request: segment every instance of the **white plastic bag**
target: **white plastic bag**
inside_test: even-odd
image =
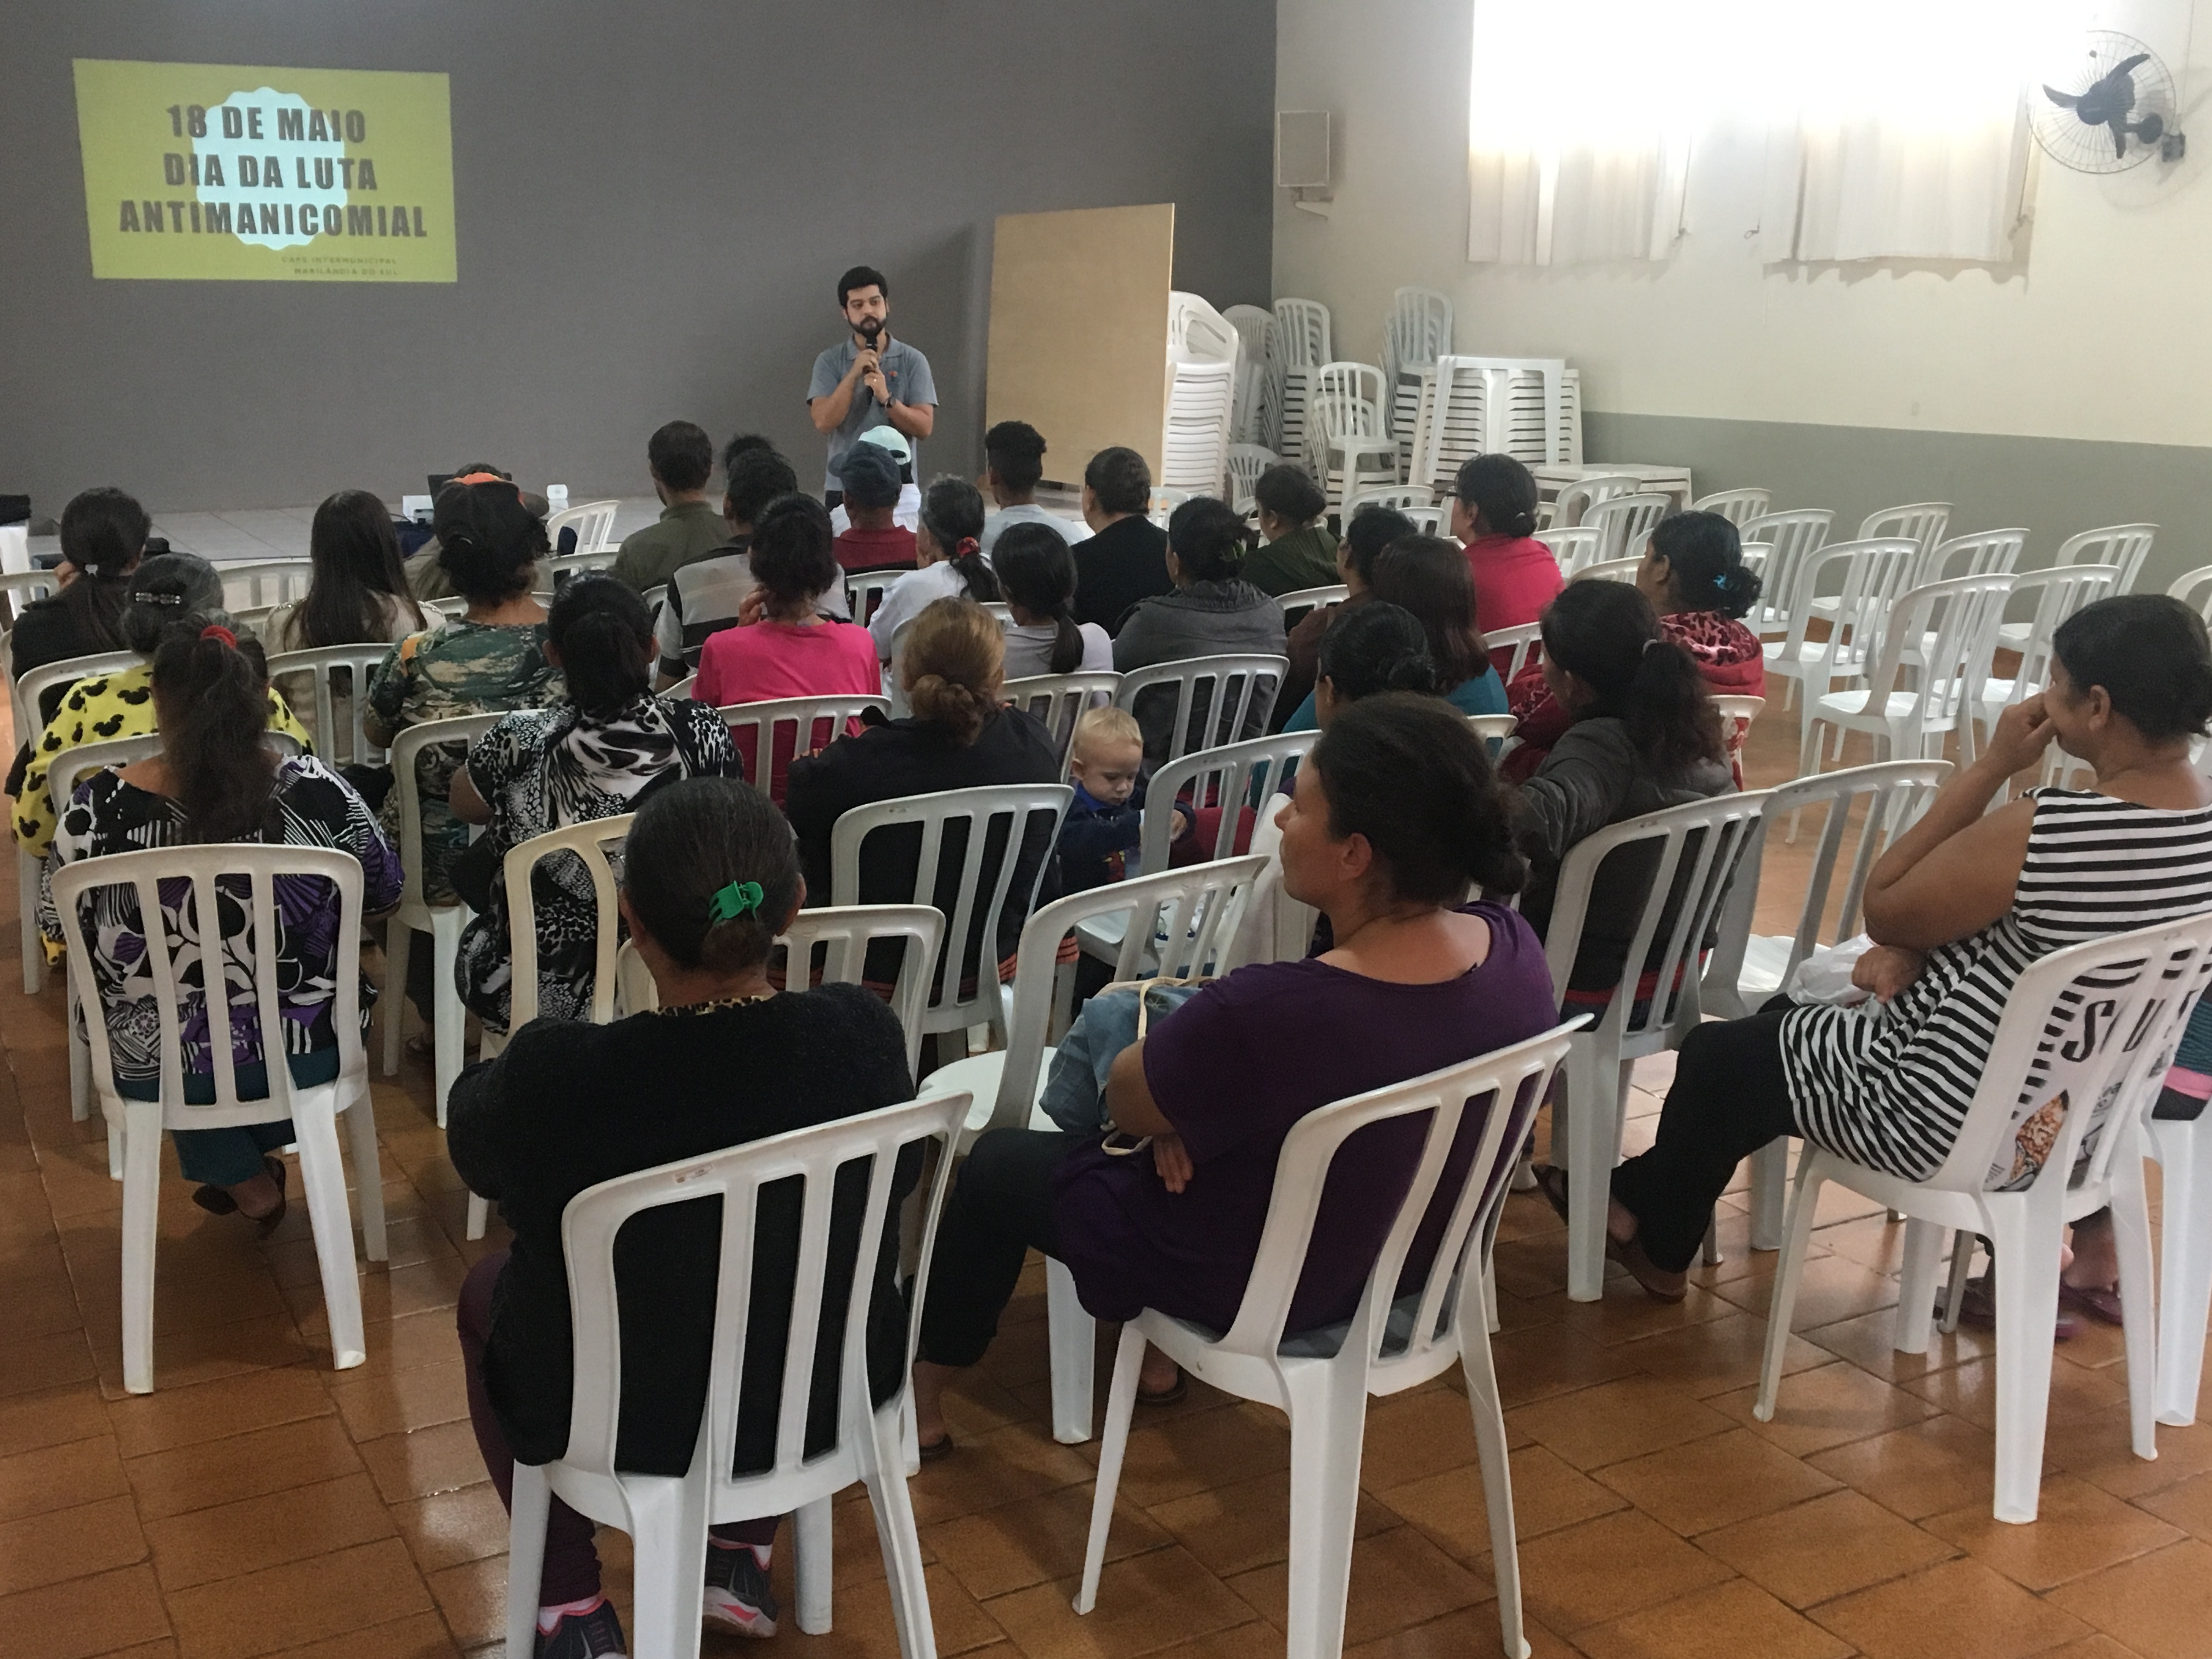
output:
[[[1856,1007],[1869,1001],[1871,994],[1852,984],[1853,975],[1858,959],[1875,945],[1869,937],[1863,933],[1829,946],[1817,948],[1794,970],[1784,989],[1793,1001],[1804,1005],[1825,1004],[1842,1007]]]

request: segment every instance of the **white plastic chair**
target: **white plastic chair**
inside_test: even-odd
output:
[[[1060,751],[1064,778],[1071,753],[1076,722],[1089,708],[1110,703],[1121,676],[1106,671],[1038,675],[1005,681],[1000,694],[1004,702],[1039,719],[1051,733]]]
[[[1548,528],[1561,530],[1581,527],[1588,522],[1588,515],[1594,507],[1610,499],[1642,492],[1642,479],[1633,475],[1611,475],[1597,474],[1579,478],[1564,486],[1553,500]]]
[[[1508,686],[1523,672],[1530,661],[1540,659],[1541,625],[1538,622],[1515,627],[1485,630],[1484,640],[1492,651],[1510,650],[1511,654],[1507,672],[1502,677]]]
[[[1635,1060],[1675,1047],[1702,1019],[1699,957],[1703,941],[1723,911],[1723,900],[1768,805],[1765,792],[1726,794],[1668,808],[1608,826],[1573,846],[1561,863],[1545,945],[1556,1000],[1564,1008],[1589,911],[1592,884],[1606,859],[1619,851],[1651,861],[1652,869],[1618,985],[1595,1024],[1574,1033],[1570,1042],[1565,1099],[1555,1103],[1551,1157],[1569,1176],[1569,1297],[1595,1302],[1602,1295],[1606,1209],[1611,1172],[1619,1160],[1626,1097]],[[1637,994],[1646,975],[1655,987],[1649,998]]]
[[[1789,620],[1784,638],[1764,644],[1765,670],[1770,679],[1779,677],[1792,691],[1803,681],[1801,725],[1809,739],[1819,700],[1838,683],[1861,678],[1871,666],[1884,620],[1901,593],[1920,549],[1908,539],[1832,543],[1804,556],[1798,562],[1786,609]],[[1814,619],[1813,597],[1832,573],[1839,585],[1824,640],[1808,640],[1808,623]]]
[[[1005,1048],[941,1066],[921,1083],[923,1093],[957,1092],[974,1100],[963,1132],[963,1146],[988,1128],[1057,1127],[1036,1106],[1056,1045],[1073,1018],[1074,969],[1057,964],[1061,939],[1118,918],[1120,945],[1112,956],[1115,981],[1170,974],[1225,972],[1266,858],[1254,855],[1164,871],[1073,894],[1036,910],[1023,927]],[[1059,1261],[1047,1259],[1053,1434],[1064,1443],[1090,1439],[1094,1395],[1095,1325],[1077,1298],[1072,1275]],[[1163,964],[1154,951],[1160,939],[1182,942]]]
[[[1267,375],[1262,384],[1263,405],[1261,441],[1280,455],[1302,456],[1305,452],[1309,400],[1314,372],[1332,360],[1329,314],[1319,301],[1286,297],[1273,301]]]
[[[345,1175],[337,1136],[337,1115],[347,1111],[362,1210],[364,1253],[374,1261],[387,1255],[378,1146],[359,1017],[360,977],[349,956],[362,916],[362,867],[349,853],[283,845],[224,844],[155,848],[80,861],[54,872],[52,889],[67,943],[71,981],[88,1029],[93,1085],[107,1121],[121,1127],[124,1196],[122,1318],[125,1387],[134,1395],[153,1391],[154,1300],[161,1131],[231,1127],[292,1120],[331,1328],[333,1368],[344,1370],[363,1364],[366,1352]],[[189,880],[192,916],[214,919],[237,900],[218,898],[217,878],[244,876],[250,884],[246,905],[257,941],[277,937],[275,882],[278,877],[317,877],[335,887],[339,909],[332,1021],[338,1041],[338,1073],[331,1083],[295,1085],[285,1059],[276,951],[252,949],[253,1009],[264,1041],[269,1095],[261,1100],[240,1100],[234,1055],[231,995],[204,998],[215,1100],[206,1106],[185,1103],[179,971],[166,934],[158,884],[161,880]],[[118,1091],[101,1000],[76,899],[90,889],[131,887],[145,931],[161,1031],[161,1074],[159,1101],[128,1100]],[[200,933],[187,926],[188,949],[197,951]],[[247,952],[244,944],[225,943],[224,951]]]
[[[1509,714],[1476,714],[1465,716],[1471,729],[1488,744],[1494,745],[1501,744],[1511,738],[1517,725],[1517,718]]]
[[[1151,689],[1174,686],[1176,700],[1170,749],[1163,762],[1176,760],[1193,750],[1216,747],[1239,740],[1249,726],[1265,726],[1288,669],[1287,658],[1267,653],[1225,653],[1154,665],[1123,673],[1115,691],[1115,705],[1134,714],[1139,697]],[[1202,728],[1194,738],[1194,710],[1203,708]],[[1203,704],[1197,700],[1202,687],[1206,694]]]
[[[1701,981],[1703,1012],[1729,1020],[1747,1017],[1782,990],[1798,967],[1820,944],[1851,938],[1859,932],[1863,890],[1874,861],[1888,841],[1917,817],[1953,767],[1948,760],[1923,759],[1885,762],[1796,780],[1767,791],[1767,804],[1729,894],[1716,944]],[[1796,929],[1793,935],[1757,935],[1752,932],[1763,882],[1763,855],[1771,825],[1812,806],[1826,814],[1807,872]],[[1750,1242],[1756,1250],[1780,1248],[1788,1175],[1786,1136],[1753,1155]],[[1856,835],[1833,922],[1829,923],[1831,891],[1845,841]]]
[[[1436,505],[1434,491],[1424,484],[1416,483],[1409,486],[1390,485],[1363,488],[1346,494],[1341,510],[1346,520],[1364,507],[1374,505],[1408,513],[1433,508]]]
[[[2053,565],[2085,564],[2117,566],[2123,572],[2118,591],[2124,593],[2132,592],[2160,526],[2154,524],[2138,523],[2094,529],[2079,533],[2063,543],[2054,557]]]
[[[1465,1063],[1324,1107],[1294,1124],[1282,1146],[1257,1259],[1231,1330],[1220,1334],[1148,1309],[1122,1327],[1109,1400],[1078,1613],[1094,1608],[1146,1345],[1156,1345],[1201,1382],[1288,1413],[1291,1441],[1286,1649],[1291,1659],[1331,1659],[1340,1652],[1353,1550],[1360,1457],[1368,1399],[1419,1386],[1459,1364],[1479,1444],[1504,1651],[1526,1659],[1505,1425],[1490,1347],[1483,1285],[1512,1157],[1569,1045],[1563,1028]],[[1347,1139],[1370,1124],[1426,1117],[1420,1159],[1354,1312],[1331,1353],[1325,1340],[1287,1345],[1289,1316],[1331,1167]],[[1396,1295],[1419,1226],[1433,1208],[1449,1218],[1418,1291]],[[1471,1109],[1482,1112],[1474,1151],[1455,1188],[1443,1183],[1446,1159]]]
[[[872,708],[890,714],[891,701],[883,696],[849,693],[771,700],[726,707],[717,710],[745,763],[746,776],[781,806],[781,796],[770,789],[781,767],[787,769],[793,759],[827,746],[846,732],[847,723]]]
[[[2014,573],[2029,533],[2025,528],[2008,528],[1950,538],[1924,554],[1908,585],[1913,588],[1964,576]]]
[[[549,545],[555,552],[550,562],[556,571],[564,568],[563,558],[580,558],[615,550],[617,544],[611,532],[620,506],[619,500],[608,499],[580,504],[552,514],[545,520]],[[577,532],[574,554],[562,556],[558,551],[562,531],[572,527]],[[573,568],[599,568],[601,564]]]
[[[1794,509],[1758,515],[1741,523],[1739,529],[1747,563],[1753,562],[1752,550],[1756,545],[1768,550],[1759,567],[1763,588],[1759,601],[1743,620],[1754,632],[1765,635],[1788,632],[1790,592],[1802,559],[1825,544],[1834,515],[1828,509]]]
[[[312,560],[302,557],[219,564],[215,568],[224,586],[224,609],[235,617],[240,612],[264,609],[304,599],[312,578]]]
[[[2212,626],[2212,564],[2193,569],[2176,580],[2166,591],[2169,596],[2177,598],[2197,611]]]
[[[1868,515],[1861,524],[1853,539],[1861,541],[1899,538],[1914,541],[1923,551],[1931,551],[1943,540],[1953,507],[1948,502],[1921,502],[1882,509]]]
[[[308,721],[320,757],[335,769],[343,764],[378,765],[386,763],[386,749],[370,741],[364,728],[369,678],[390,653],[389,644],[378,642],[319,647],[270,655],[266,662],[272,684],[287,676],[307,678],[310,690],[304,710],[297,705],[301,700],[287,696],[296,716]]]
[[[1328,584],[1289,592],[1277,596],[1277,601],[1284,613],[1286,630],[1303,619],[1305,614],[1315,609],[1342,603],[1349,598],[1349,587],[1343,584]]]
[[[554,585],[549,592],[557,593],[559,586],[565,579],[586,574],[602,573],[611,570],[617,554],[617,548],[610,546],[591,550],[580,550],[565,555],[550,555],[543,562]]]
[[[1741,760],[1752,726],[1766,704],[1764,696],[1741,695],[1714,695],[1711,699],[1721,720],[1730,764],[1741,773]]]
[[[14,726],[20,744],[37,745],[46,726],[38,714],[46,691],[57,688],[65,690],[77,680],[136,666],[142,659],[134,652],[116,651],[64,659],[32,670],[13,684]],[[46,963],[39,933],[38,892],[41,861],[17,847],[21,960],[26,996],[40,995],[46,983]]]
[[[1940,757],[1946,736],[1956,732],[1963,761],[1972,762],[1975,748],[1972,719],[1975,700],[1985,689],[1999,626],[2015,579],[2008,574],[1960,577],[1915,588],[1897,598],[1882,620],[1879,656],[1863,666],[1865,687],[1808,696],[1798,775],[1816,775],[1822,765],[1821,728],[1832,728],[1838,757],[1847,733],[1856,731],[1871,737],[1881,760]]]
[[[660,696],[689,700],[693,698],[697,676],[696,671],[672,684]]]
[[[35,570],[0,572],[0,635],[11,634],[16,618],[34,601],[52,596],[61,591],[60,579],[53,570]]]
[[[909,573],[906,568],[880,568],[845,575],[844,583],[850,618],[854,623],[866,626],[890,586],[902,576]]]
[[[1397,443],[1384,431],[1382,412],[1387,393],[1382,371],[1373,365],[1348,362],[1326,363],[1315,372],[1305,428],[1305,465],[1331,501],[1340,506],[1349,496],[1371,485],[1392,487],[1400,483]]]
[[[2031,1522],[2038,1515],[2063,1227],[2100,1209],[2111,1209],[2127,1318],[2124,1334],[2133,1449],[2139,1458],[2155,1458],[2156,1342],[2149,1231],[2138,1126],[2143,1091],[2153,1090],[2212,965],[2212,915],[2088,941],[2043,957],[2015,981],[1960,1134],[1937,1171],[1917,1182],[1863,1167],[1808,1141],[1798,1165],[1771,1303],[1756,1418],[1772,1420],[1796,1297],[1822,1185],[1832,1181],[1908,1218],[1894,1342],[1899,1352],[1921,1354],[1928,1348],[1941,1229],[1968,1231],[1991,1241],[1996,1273],[1996,1445],[1993,1514],[2001,1522]],[[2014,1132],[2026,1114],[2055,1101],[2069,1102],[2038,1174],[2023,1191],[1990,1191],[1990,1174],[2014,1162]],[[2094,1147],[2081,1157],[2098,1106],[2110,1101]]]
[[[1717,513],[1741,528],[1750,520],[1768,514],[1771,502],[1771,491],[1758,488],[1741,488],[1712,493],[1692,501],[1690,510]]]
[[[1266,403],[1266,383],[1271,352],[1270,339],[1273,325],[1272,312],[1251,305],[1232,305],[1223,309],[1221,317],[1237,331],[1241,343],[1237,387],[1231,417],[1231,476],[1234,480],[1236,450],[1261,447]]]
[[[2160,1091],[2154,1084],[2144,1091],[2143,1147],[2161,1165],[2161,1247],[2159,1283],[2156,1413],[2159,1423],[2185,1427],[2196,1422],[2208,1318],[2212,1309],[2212,1136],[2204,1116],[2188,1121],[2154,1119],[2149,1114]]]
[[[562,1215],[562,1248],[569,1279],[574,1383],[566,1452],[551,1464],[514,1465],[507,1605],[507,1651],[532,1652],[550,1499],[556,1496],[594,1521],[629,1530],[635,1547],[635,1647],[638,1659],[690,1659],[698,1654],[708,1529],[711,1525],[794,1511],[797,1623],[810,1634],[831,1628],[830,1498],[855,1481],[865,1483],[877,1520],[902,1659],[934,1659],[935,1649],[919,1540],[906,1481],[900,1425],[931,1251],[952,1161],[948,1152],[969,1103],[957,1096],[911,1102],[604,1182],[572,1198]],[[721,1221],[709,1381],[691,1469],[678,1478],[623,1473],[616,1465],[623,1372],[616,1243],[624,1222],[651,1209],[719,1196]],[[764,1188],[794,1179],[803,1186],[798,1273],[789,1312],[772,1468],[733,1474],[742,1373],[751,1324],[757,1216]],[[872,1401],[866,1346],[884,1230],[896,1226],[890,1184],[902,1152],[932,1141],[940,1149],[921,1201],[921,1261],[913,1284],[898,1395],[878,1408]],[[832,1190],[841,1172],[859,1164],[868,1172],[849,1307],[842,1321],[835,1445],[809,1451],[808,1433],[831,1241]],[[663,1296],[665,1285],[633,1285],[633,1295]],[[781,1322],[785,1310],[772,1297],[763,1319]]]
[[[1259,477],[1270,467],[1280,464],[1281,458],[1259,443],[1240,441],[1228,446],[1224,465],[1226,497],[1232,509],[1241,516],[1251,514],[1256,508],[1255,489]]]
[[[850,906],[872,902],[860,893],[860,854],[870,836],[895,830],[918,831],[920,851],[911,891],[872,902],[935,903],[948,830],[957,823],[963,831],[956,895],[921,1028],[927,1033],[963,1036],[969,1026],[986,1024],[1003,1043],[1007,1024],[998,973],[998,925],[1008,903],[1029,912],[1074,792],[1068,785],[1008,784],[939,792],[868,803],[842,812],[831,829],[832,905]],[[1014,870],[1027,838],[1046,829],[1045,855],[1023,891],[1013,889]],[[994,840],[1000,843],[988,891],[984,882],[985,860]]]
[[[2031,595],[2036,605],[2032,619],[2025,623],[2002,624],[1997,643],[2021,654],[2010,678],[1983,678],[1973,688],[1973,719],[1991,730],[2004,708],[2043,690],[2048,684],[2054,635],[2058,626],[2079,609],[2120,592],[2123,572],[2116,566],[2060,564],[2027,573],[2014,579],[2013,600]]]
[[[1162,433],[1160,482],[1169,488],[1215,495],[1222,490],[1228,447],[1231,441],[1234,404],[1239,383],[1239,366],[1234,356],[1218,361],[1179,361],[1171,355],[1168,364],[1169,393]],[[1228,331],[1228,343],[1233,354],[1237,343],[1234,331]]]
[[[1643,560],[1640,555],[1592,562],[1583,565],[1572,574],[1571,580],[1609,580],[1633,585]]]
[[[1598,558],[1601,547],[1601,538],[1595,527],[1578,526],[1551,527],[1538,531],[1533,538],[1549,549],[1564,577],[1571,578]]]
[[[403,872],[402,896],[387,925],[384,988],[384,1074],[395,1076],[399,1067],[412,932],[419,929],[431,934],[433,956],[434,1115],[441,1129],[446,1126],[448,1091],[462,1066],[465,1012],[453,981],[460,936],[473,912],[462,901],[433,906],[423,893],[424,866],[421,803],[416,763],[421,750],[442,742],[471,744],[503,716],[495,711],[419,723],[398,733],[389,750],[399,823],[398,849]]]
[[[1406,387],[1423,368],[1432,368],[1440,357],[1452,352],[1454,307],[1448,296],[1433,289],[1403,286],[1394,291],[1391,311],[1384,324],[1382,367],[1394,407],[1403,403]],[[1401,440],[1411,440],[1411,411],[1402,422],[1394,410],[1386,411],[1390,430]]]
[[[1655,492],[1638,492],[1610,497],[1592,507],[1583,523],[1599,532],[1600,545],[1593,563],[1641,557],[1650,532],[1659,521],[1676,509],[1674,497]]]

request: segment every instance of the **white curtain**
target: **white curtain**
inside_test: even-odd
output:
[[[1768,262],[1904,258],[2006,263],[2024,207],[2028,145],[2023,88],[2030,58],[2079,7],[2075,0],[1475,0],[1469,131],[1469,261],[1547,265],[1667,258],[1681,229],[1689,161],[1698,132],[1720,120],[1761,124],[1770,134],[1759,245]]]

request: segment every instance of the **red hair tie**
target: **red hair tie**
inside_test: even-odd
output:
[[[964,558],[981,553],[980,540],[973,537],[963,537],[957,543],[956,558]]]
[[[198,637],[203,640],[216,639],[226,647],[235,649],[238,644],[237,637],[232,630],[221,625],[211,623],[203,628]]]

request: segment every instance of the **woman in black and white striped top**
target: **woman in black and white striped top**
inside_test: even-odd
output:
[[[1746,1020],[1708,1024],[1686,1039],[1652,1150],[1614,1171],[1608,1248],[1656,1297],[1678,1300],[1711,1209],[1741,1158],[1780,1133],[1799,1133],[1856,1162],[1914,1181],[1932,1176],[1957,1140],[2007,1000],[2021,973],[2039,957],[2082,940],[2212,910],[2212,784],[2191,765],[2190,742],[2212,722],[2212,653],[2198,615],[2166,596],[2135,595],[2086,606],[2057,630],[2049,690],[2006,711],[1981,757],[1950,778],[1924,816],[1873,867],[1864,897],[1865,927],[1878,945],[1861,959],[1856,976],[1887,1008],[1793,1007],[1779,1000]],[[1992,812],[1984,809],[2013,775],[2039,763],[2051,741],[2094,768],[2094,790],[2037,789]],[[1989,1177],[1992,1188],[2032,1182],[2040,1151],[2027,1134]],[[1542,1171],[1547,1196],[1564,1200],[1564,1173]]]

